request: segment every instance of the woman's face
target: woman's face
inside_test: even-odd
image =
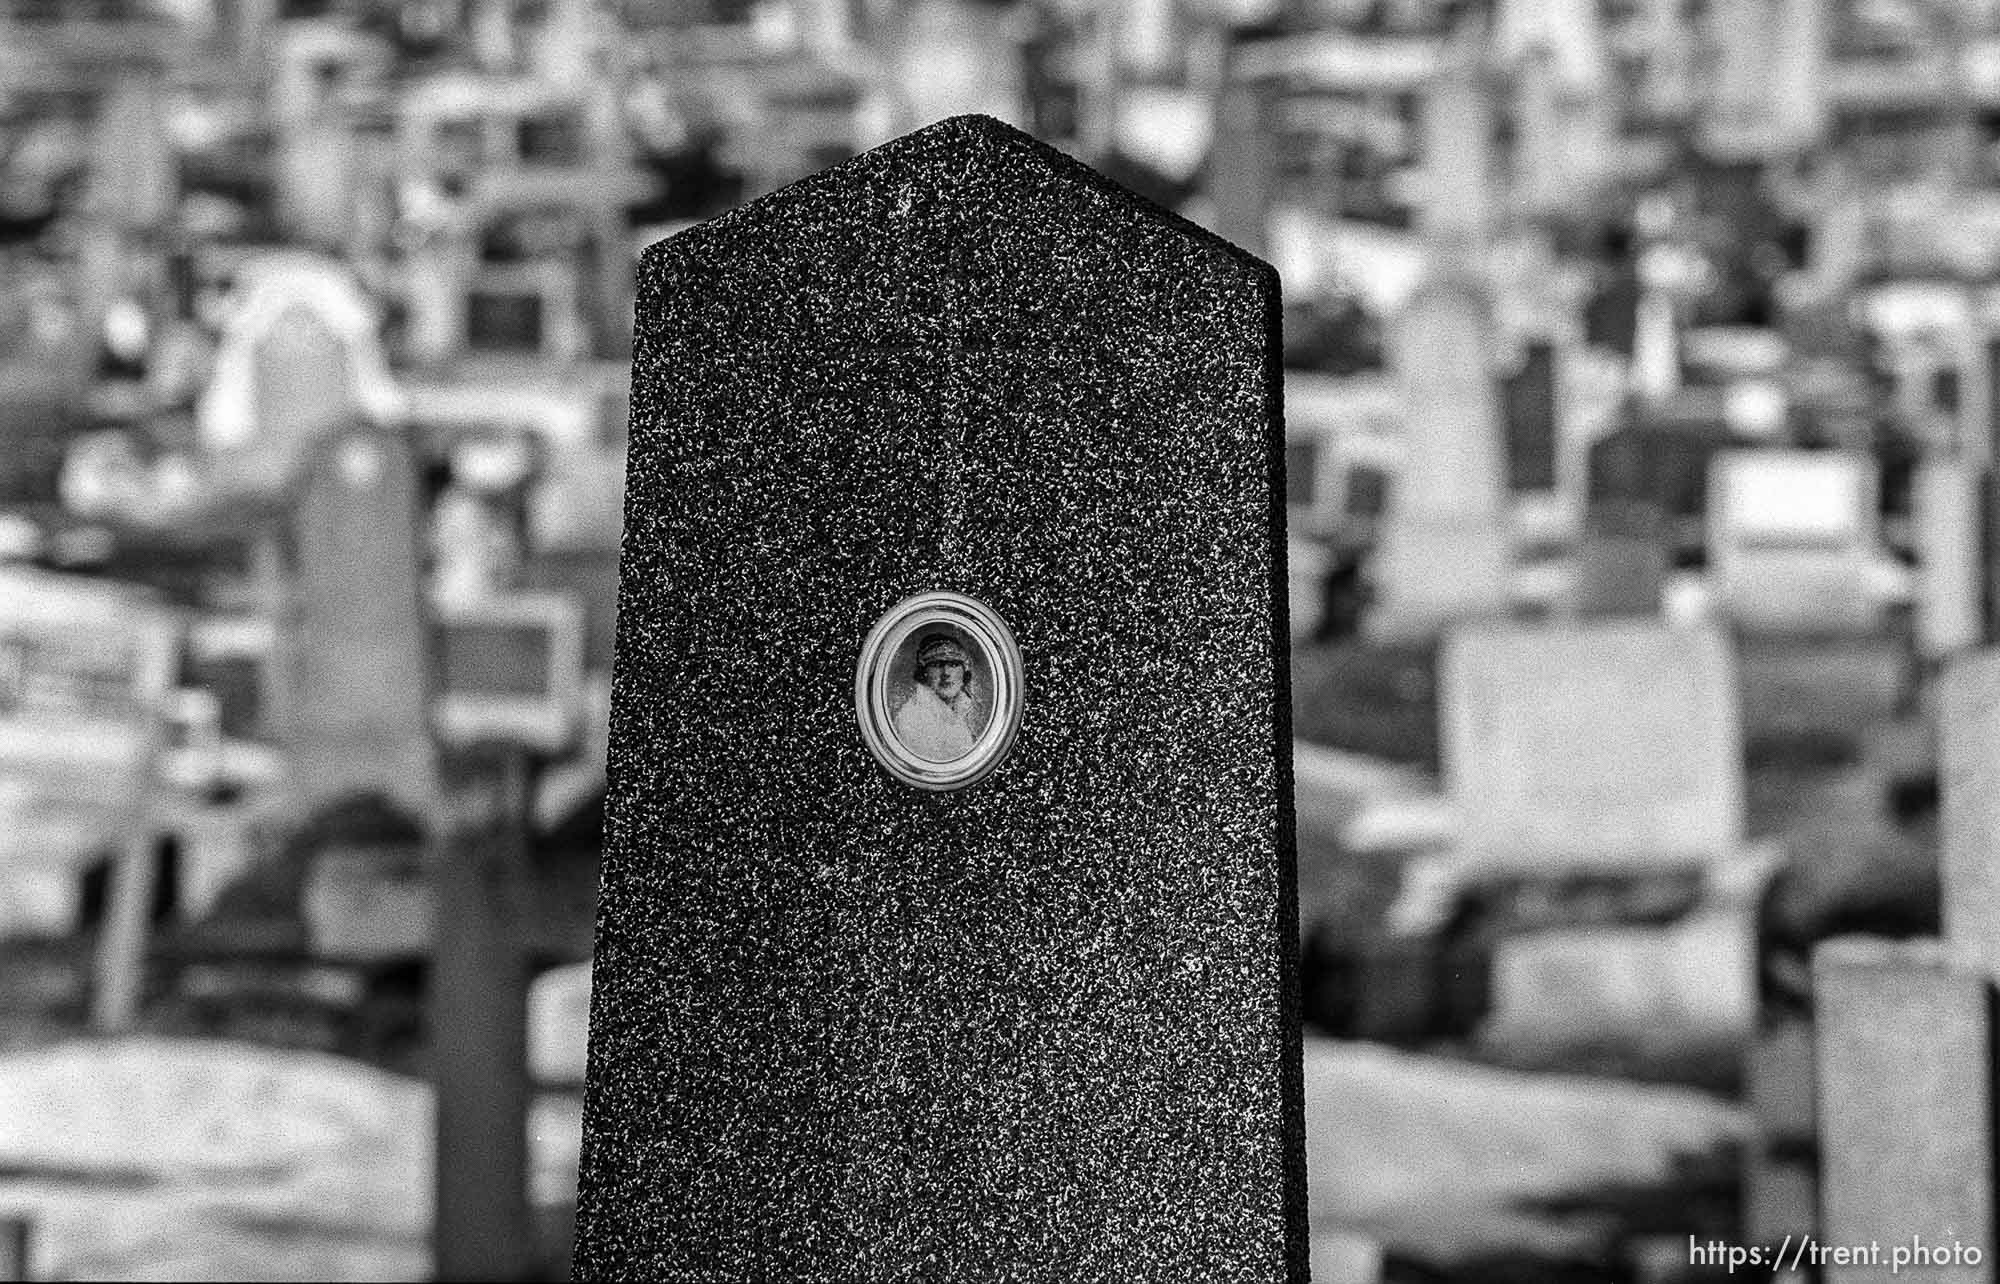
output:
[[[960,661],[937,661],[925,665],[923,682],[943,700],[952,700],[965,688],[966,666]]]

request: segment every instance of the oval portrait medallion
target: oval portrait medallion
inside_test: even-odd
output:
[[[856,670],[855,702],[862,737],[878,761],[899,780],[925,790],[960,789],[984,777],[1004,758],[1014,738],[1023,705],[1023,671],[1019,649],[1008,627],[993,610],[972,598],[949,592],[931,592],[909,598],[889,610],[875,625],[862,646]]]

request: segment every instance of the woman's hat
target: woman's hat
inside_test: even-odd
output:
[[[937,663],[969,663],[966,653],[957,640],[946,634],[930,634],[919,641],[916,660],[919,668]]]

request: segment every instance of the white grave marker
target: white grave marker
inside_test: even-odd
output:
[[[1876,478],[1871,461],[1859,452],[1776,450],[1722,451],[1711,464],[1708,509],[1708,541],[1712,582],[1727,617],[1748,631],[1781,633],[1848,634],[1874,631],[1880,623],[1884,599],[1878,572],[1882,563],[1877,536]]]

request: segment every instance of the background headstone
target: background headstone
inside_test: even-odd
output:
[[[294,521],[295,582],[285,650],[291,682],[289,751],[303,808],[358,792],[378,793],[424,815],[435,796],[429,723],[425,604],[420,589],[417,528],[418,480],[409,445],[399,434],[358,426],[321,437],[309,458]]]
[[[1785,1143],[1810,1142],[1816,1132],[1812,1031],[1809,1022],[1787,1019],[1764,1028],[1746,1051],[1744,1073],[1746,1100],[1764,1136]]]
[[[1746,1242],[1781,1243],[1785,1235],[1814,1234],[1818,1223],[1819,1186],[1817,1165],[1811,1157],[1771,1155],[1754,1143],[1748,1148],[1743,1180],[1743,1234]]]
[[[1908,1246],[1915,1240],[1933,1248],[1976,1247],[1983,1258],[1979,1265],[1901,1269],[1895,1278],[1931,1281],[1983,1281],[1993,1279],[1992,1021],[1989,981],[1936,940],[1895,942],[1850,938],[1820,944],[1813,957],[1822,1174],[1822,1241],[1828,1244]],[[1825,1268],[1827,1284],[1856,1284],[1886,1278],[1885,1262]]]
[[[1504,409],[1505,471],[1507,491],[1531,493],[1556,490],[1558,484],[1561,450],[1559,351],[1548,337],[1534,336],[1522,340],[1519,365],[1501,381],[1500,394]]]
[[[1566,626],[1471,626],[1449,635],[1440,662],[1440,706],[1446,785],[1464,812],[1464,832],[1483,857],[1540,865],[1632,865],[1690,863],[1727,855],[1741,846],[1745,824],[1740,724],[1732,648],[1720,630],[1632,621],[1602,621]]]
[[[1926,657],[1935,659],[1980,642],[1983,634],[1981,543],[1981,476],[1978,468],[1959,457],[1928,459],[1919,464],[1913,483],[1912,508],[1918,531],[1919,563],[1916,623],[1918,643]]]
[[[1603,505],[1586,514],[1582,536],[1576,551],[1576,574],[1571,606],[1577,616],[1658,616],[1671,564],[1670,531],[1658,511],[1649,505]]]
[[[93,1023],[101,1030],[122,1029],[135,1015],[141,987],[148,913],[156,873],[157,773],[167,738],[167,698],[181,641],[178,625],[167,608],[143,594],[97,581],[7,568],[0,576],[0,774],[0,882],[7,886],[9,905],[0,915],[0,934],[18,927],[63,929],[75,900],[58,889],[107,847],[115,849],[105,921],[95,943],[97,975],[91,999]]]
[[[1264,253],[1269,236],[1269,219],[1274,200],[1276,161],[1270,126],[1274,114],[1271,91],[1259,79],[1246,75],[1225,89],[1216,106],[1216,140],[1207,163],[1218,171],[1212,183],[1215,205],[1212,226],[1236,244],[1257,253]]]
[[[1749,631],[1832,636],[1870,632],[1882,622],[1883,600],[1870,572],[1879,547],[1873,463],[1864,456],[1849,452],[1761,449],[1721,452],[1712,460],[1709,493],[1709,548],[1716,593],[1730,619]]]
[[[1431,251],[1455,257],[1477,247],[1486,236],[1493,213],[1493,177],[1494,91],[1482,64],[1482,33],[1473,24],[1463,26],[1449,41],[1436,74],[1426,86],[1420,104],[1422,198],[1419,228]]]
[[[107,218],[129,228],[153,228],[167,219],[177,195],[173,145],[167,133],[170,116],[163,76],[134,67],[126,71],[106,95],[96,129],[95,162],[91,175],[93,204]]]
[[[943,121],[650,249],[641,272],[624,561],[575,1262],[578,1278],[1304,1280],[1307,1266],[1286,705],[1276,279],[1266,266],[994,120]],[[943,588],[996,610],[1020,641],[1026,697],[1016,742],[995,773],[957,793],[905,787],[875,762],[855,723],[856,657],[873,623],[900,600]]]
[[[349,272],[335,260],[302,252],[272,251],[254,256],[242,265],[216,351],[213,374],[197,408],[199,436],[205,450],[267,457],[273,470],[288,473],[318,433],[335,429],[357,417],[380,425],[398,419],[404,404],[379,340],[376,311]]]
[[[1797,1018],[1784,1018],[1764,1025],[1744,1052],[1743,1092],[1757,1134],[1746,1141],[1742,1163],[1743,1233],[1746,1243],[1780,1242],[1785,1235],[1816,1234],[1818,1225],[1819,1188],[1814,1041],[1811,1022]]]
[[[2000,839],[2000,760],[1994,749],[2000,742],[2000,650],[1983,648],[1958,654],[1947,663],[1938,686],[1938,710],[1942,924],[1944,938],[1993,977],[2000,980],[2000,870],[1994,858]]]
[[[1381,1243],[1360,1234],[1337,1231],[1319,1231],[1313,1236],[1311,1257],[1312,1267],[1311,1277],[1315,1284],[1379,1284],[1383,1278],[1386,1251]]]
[[[1511,556],[1504,520],[1506,486],[1501,399],[1488,362],[1495,345],[1494,308],[1481,272],[1491,204],[1493,103],[1479,63],[1477,33],[1469,26],[1456,36],[1422,102],[1422,234],[1427,274],[1396,316],[1390,332],[1390,364],[1402,388],[1408,453],[1385,517],[1376,577],[1381,592],[1369,629],[1385,638],[1428,636],[1460,620],[1504,613]]]
[[[357,417],[361,410],[350,390],[351,379],[347,343],[313,311],[295,305],[284,310],[252,348],[252,412],[268,443],[283,441],[295,448]]]
[[[1399,473],[1385,518],[1379,558],[1380,600],[1369,627],[1383,637],[1423,636],[1464,619],[1504,614],[1511,557],[1504,520],[1505,475],[1498,389],[1485,364],[1493,341],[1492,309],[1483,284],[1465,270],[1446,270],[1421,283],[1393,323],[1390,355],[1404,393],[1409,460]]]
[[[32,1279],[31,1266],[32,1230],[30,1222],[24,1217],[0,1215],[0,1281],[26,1281]]]
[[[436,1086],[433,1246],[438,1280],[520,1280],[532,1277],[534,1228],[528,1189],[529,1054],[527,1013],[528,961],[522,926],[529,922],[527,846],[530,763],[519,751],[489,744],[439,754],[439,804],[433,815],[428,866],[432,895],[444,912],[434,915],[427,1017],[432,1036],[431,1074]]]

